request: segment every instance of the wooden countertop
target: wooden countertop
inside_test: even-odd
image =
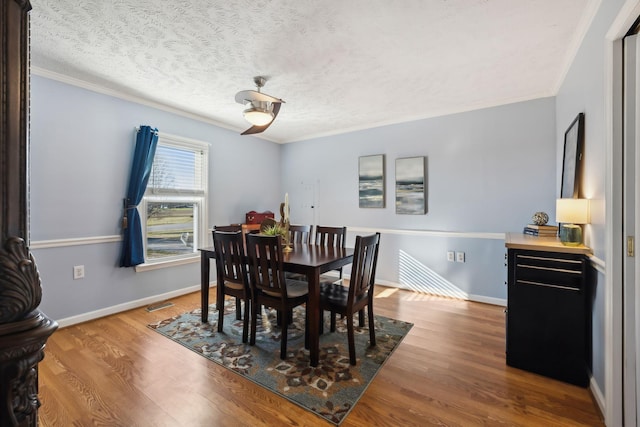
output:
[[[563,245],[558,237],[539,237],[515,232],[505,233],[505,246],[509,249],[518,249],[544,251],[567,253],[583,254],[588,255],[592,254],[592,249],[582,244],[578,246],[569,246]]]

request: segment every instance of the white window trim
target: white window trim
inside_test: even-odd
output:
[[[196,263],[200,263],[200,254],[195,254],[186,258],[169,260],[165,260],[161,262],[149,263],[145,263],[138,265],[134,267],[136,272],[140,272],[151,271],[163,268],[172,267],[190,264]]]
[[[176,197],[171,197],[171,200],[181,199],[194,202],[197,207],[196,211],[198,228],[198,235],[194,241],[194,247],[203,247],[208,240],[208,182],[209,156],[209,143],[184,137],[158,132],[158,144],[183,149],[200,150],[202,154],[204,167],[202,169],[203,191],[194,196],[189,192],[183,193]],[[200,261],[200,255],[198,251],[191,254],[163,258],[156,260],[146,260],[147,247],[146,249],[147,240],[146,219],[144,215],[146,211],[147,201],[160,201],[168,198],[167,194],[148,194],[145,191],[145,195],[137,208],[141,217],[145,263],[135,266],[135,272],[141,272],[194,263]]]

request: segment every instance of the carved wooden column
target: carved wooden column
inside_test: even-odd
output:
[[[44,356],[44,349],[47,338],[58,328],[56,323],[38,310],[42,294],[40,278],[35,261],[28,249],[28,140],[28,13],[31,8],[28,0],[0,0],[0,217],[0,426],[36,426],[38,422],[38,375],[37,366]]]

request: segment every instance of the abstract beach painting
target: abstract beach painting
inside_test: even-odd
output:
[[[413,157],[409,158],[397,158],[395,171],[396,177],[396,214],[425,214],[427,210],[426,199],[426,157]]]
[[[384,155],[372,155],[370,156],[363,156],[359,158],[359,208],[385,208],[385,187],[384,164]]]

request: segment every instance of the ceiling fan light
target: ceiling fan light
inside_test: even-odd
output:
[[[246,109],[245,109],[243,113],[246,120],[253,125],[257,126],[261,126],[269,124],[273,120],[274,116],[271,110],[267,109],[259,108],[252,106]]]

